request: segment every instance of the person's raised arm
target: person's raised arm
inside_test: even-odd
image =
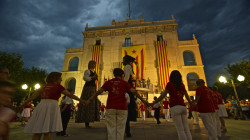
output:
[[[99,95],[103,93],[104,91],[103,87],[102,89],[101,87],[99,90],[86,101],[86,105],[87,105]]]
[[[79,101],[84,104],[84,101],[80,99],[80,98],[69,92],[69,91],[65,89],[66,90],[62,91],[62,95],[63,94],[69,97],[70,98],[71,98],[75,100]]]
[[[165,90],[161,93],[160,97],[159,97],[154,101],[152,105],[153,105],[159,102],[165,98],[168,92],[169,91]]]
[[[192,104],[189,96],[187,92],[185,92],[185,96],[188,101],[190,105]]]
[[[130,92],[137,96],[143,103],[147,105],[149,103],[143,99],[134,88],[130,88],[129,91]]]
[[[43,88],[40,89],[34,92],[34,94],[32,94],[32,96],[26,100],[23,104],[20,105],[20,108],[22,108],[28,104],[29,102],[33,100],[37,97],[42,93]]]

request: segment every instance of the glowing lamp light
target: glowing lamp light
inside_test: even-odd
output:
[[[248,102],[248,99],[246,99],[246,102]]]
[[[39,89],[41,86],[38,84],[36,84],[35,87],[35,89]]]
[[[240,74],[237,78],[238,81],[244,81],[245,79],[245,77],[241,75]]]
[[[22,85],[22,89],[26,89],[25,90],[28,88],[27,84],[23,84],[25,85]]]
[[[227,83],[227,80],[224,76],[220,76],[219,79],[219,81],[223,83]]]

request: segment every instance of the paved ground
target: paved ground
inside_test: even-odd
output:
[[[178,140],[178,138],[174,124],[172,121],[166,122],[162,119],[162,123],[158,126],[152,118],[148,118],[144,121],[140,121],[140,117],[137,122],[131,122],[131,128],[132,138],[125,138],[125,140]],[[83,122],[79,124],[74,123],[74,120],[71,120],[68,127],[68,133],[72,136],[66,137],[57,136],[53,133],[52,140],[107,140],[107,136],[105,124],[105,119],[90,125],[94,127],[90,129],[85,129]],[[237,120],[227,119],[226,124],[229,131],[223,136],[222,140],[250,140],[250,121]],[[25,127],[20,126],[20,123],[16,122],[11,124],[11,129],[10,140],[31,140],[32,134],[23,134],[23,128]],[[201,121],[199,126],[192,125],[191,119],[189,123],[193,139],[194,140],[208,140],[207,133]]]

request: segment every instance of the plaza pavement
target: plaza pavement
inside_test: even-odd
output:
[[[137,122],[131,122],[131,128],[132,138],[125,138],[125,140],[178,140],[177,133],[173,121],[167,122],[161,118],[162,123],[158,126],[152,118],[147,118],[143,122],[139,117]],[[74,120],[70,120],[68,127],[68,133],[72,136],[68,137],[57,136],[54,134],[52,134],[52,140],[107,140],[107,131],[105,125],[105,120],[101,120],[100,122],[91,123],[90,125],[94,128],[88,129],[84,128],[84,123],[74,123]],[[223,134],[222,140],[250,140],[250,121],[241,120],[225,119],[228,131],[224,136]],[[10,125],[10,140],[32,140],[32,134],[27,134],[23,133],[24,126],[20,126],[20,122],[15,122]],[[193,140],[208,140],[208,136],[206,131],[201,121],[200,122],[200,127],[192,124],[192,120],[189,120],[189,124]]]

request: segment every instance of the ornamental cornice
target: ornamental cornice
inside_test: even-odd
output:
[[[176,24],[172,24],[168,25],[161,25],[147,26],[131,27],[127,27],[111,29],[99,30],[87,31],[83,32],[84,37],[87,38],[104,37],[112,36],[116,36],[136,34],[151,33],[168,32],[176,31],[178,25]]]

